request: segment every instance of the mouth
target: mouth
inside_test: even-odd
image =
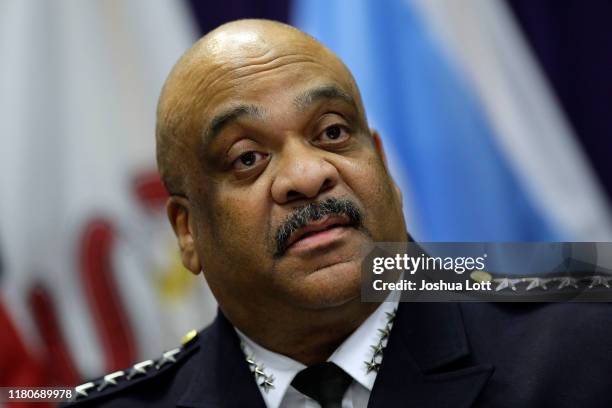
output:
[[[286,245],[286,250],[295,250],[299,249],[308,250],[325,246],[339,239],[351,226],[347,217],[341,215],[325,216],[320,220],[310,223],[294,232],[290,237]]]

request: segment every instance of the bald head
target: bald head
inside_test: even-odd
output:
[[[202,139],[213,124],[215,108],[230,97],[239,95],[245,83],[279,67],[294,64],[302,64],[302,70],[313,64],[322,65],[342,78],[350,96],[358,106],[359,112],[364,113],[358,90],[350,72],[334,54],[314,38],[286,24],[267,20],[237,20],[223,25],[208,33],[197,42],[179,59],[165,82],[158,104],[156,137],[158,167],[166,187],[171,194],[184,195],[189,155],[200,154],[194,142]]]

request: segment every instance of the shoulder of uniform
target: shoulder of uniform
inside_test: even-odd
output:
[[[523,276],[495,274],[483,271],[473,271],[469,277],[476,282],[491,282],[493,292],[503,294],[508,293],[515,297],[536,295],[540,296],[547,295],[553,299],[564,299],[571,295],[571,298],[579,296],[582,300],[597,299],[602,299],[602,294],[609,293],[612,288],[612,275],[608,273],[602,273],[593,271],[567,273],[557,272]]]
[[[64,406],[69,407],[77,407],[81,405],[86,405],[90,402],[101,398],[124,392],[133,386],[161,376],[176,367],[177,363],[186,360],[198,347],[198,340],[199,334],[196,330],[192,330],[183,337],[181,346],[164,352],[159,358],[146,360],[135,364],[127,369],[116,371],[105,375],[99,378],[77,386],[73,389],[73,398]]]

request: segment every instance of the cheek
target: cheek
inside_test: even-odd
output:
[[[359,198],[365,213],[365,226],[370,232],[375,241],[405,241],[405,225],[401,205],[394,190],[392,181],[379,157],[374,154],[369,154],[361,160],[350,160],[344,165],[341,172],[344,180],[355,195]]]
[[[198,239],[203,259],[203,264],[211,270],[220,270],[230,274],[232,269],[239,271],[264,268],[262,264],[267,257],[263,255],[269,251],[267,240],[261,238],[267,235],[267,221],[266,200],[261,199],[260,192],[253,191],[235,192],[223,192],[220,185],[217,191],[209,191],[208,204],[201,210],[198,225]]]

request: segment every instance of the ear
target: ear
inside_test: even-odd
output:
[[[382,159],[384,164],[388,172],[388,166],[381,138],[377,130],[370,128],[370,133],[372,137],[375,148],[378,154],[381,158]]]
[[[178,196],[171,196],[166,203],[166,209],[168,217],[178,241],[182,261],[183,265],[195,275],[199,274],[202,269],[201,263],[195,247],[195,239],[192,224],[190,208],[189,202],[186,198]]]
[[[379,134],[376,130],[371,128],[370,131],[376,151],[382,160],[384,164],[385,169],[391,180],[395,195],[399,202],[401,209],[403,205],[403,197],[401,191],[393,179],[389,170],[387,161],[383,145],[382,140]]]

